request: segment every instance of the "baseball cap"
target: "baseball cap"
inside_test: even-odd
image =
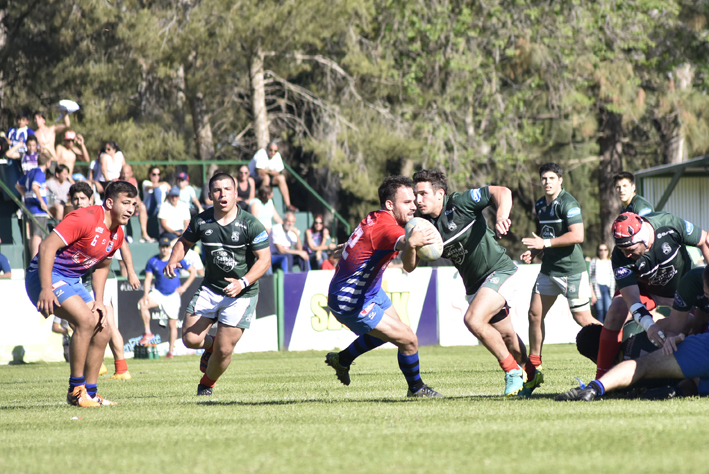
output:
[[[180,188],[177,186],[173,186],[170,191],[169,190],[168,196],[180,196]]]
[[[189,177],[187,173],[185,172],[181,172],[177,175],[177,179],[186,180],[188,181],[189,179]]]
[[[170,246],[172,241],[171,240],[169,237],[161,237],[159,240],[159,246],[162,247]]]
[[[64,139],[70,140],[76,138],[76,133],[73,131],[70,130],[65,132]]]

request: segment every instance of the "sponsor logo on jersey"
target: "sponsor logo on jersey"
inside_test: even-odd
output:
[[[205,222],[204,220],[200,218],[201,219],[197,219],[196,224],[198,226],[200,226],[206,223]]]
[[[263,232],[259,234],[254,238],[253,243],[255,244],[260,243],[267,240],[268,238],[268,233],[265,231],[263,231]]]
[[[206,236],[212,235],[213,231],[212,229],[209,229],[204,232],[205,237]]]
[[[463,246],[462,242],[457,242],[453,244],[444,248],[443,256],[451,260],[455,264],[461,264],[464,260],[466,253],[467,253]]]
[[[567,212],[567,216],[568,218],[576,216],[582,213],[579,207],[574,207]]]
[[[445,215],[447,216],[451,214],[456,211],[456,207],[454,205],[452,208],[445,211]]]
[[[450,221],[448,225],[448,229],[451,231],[454,231],[457,227],[457,226],[454,221]]]
[[[372,318],[372,315],[369,315],[370,311],[374,308],[375,304],[375,302],[372,302],[360,312],[360,316],[362,317],[366,317],[370,319]]]
[[[239,238],[239,233],[237,231],[233,231],[231,236],[231,240],[235,242],[238,242]]]
[[[553,228],[553,227],[546,225],[542,227],[541,236],[544,239],[548,239],[555,238],[555,232]]]
[[[642,270],[645,267],[646,263],[647,262],[640,262],[638,265],[638,270]]]
[[[669,243],[665,242],[666,243],[663,243],[661,248],[663,253],[666,255],[670,253],[672,251],[671,247]]]
[[[470,191],[471,196],[474,202],[479,202],[481,198],[481,192],[479,188],[475,188]]]
[[[67,284],[65,281],[61,280],[56,282],[52,285],[52,290],[54,290],[58,288]]]
[[[614,273],[616,279],[619,280],[624,278],[632,274],[632,271],[628,268],[624,267],[623,267],[616,269]]]
[[[234,221],[233,224],[234,226],[243,228],[244,229],[248,229],[247,225],[244,223],[240,221]]]
[[[663,286],[667,285],[673,278],[677,273],[678,273],[673,264],[669,266],[661,267],[653,277],[649,280],[649,284]]]
[[[660,239],[668,235],[671,235],[675,233],[674,230],[671,229],[664,232],[659,233],[655,236],[659,239]]]
[[[685,220],[685,229],[687,234],[691,234],[694,228],[694,224],[690,222]]]
[[[64,290],[58,290],[54,292],[55,296],[58,297],[64,294]]]
[[[678,292],[675,292],[674,303],[676,306],[681,307],[683,308],[687,306],[686,302],[683,299]]]
[[[225,272],[229,272],[235,267],[237,263],[232,253],[227,250],[223,248],[212,250],[212,258],[215,265]]]
[[[112,251],[114,243],[112,242],[114,241],[109,241],[109,242],[106,248],[106,253],[110,253]]]
[[[105,230],[101,227],[96,227],[95,232],[100,234],[104,232],[102,231]]]

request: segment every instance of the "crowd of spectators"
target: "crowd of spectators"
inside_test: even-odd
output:
[[[76,182],[86,182],[93,190],[93,203],[101,204],[104,190],[110,181],[121,180],[128,181],[140,190],[137,214],[140,225],[140,242],[153,242],[161,238],[176,239],[184,232],[192,217],[213,206],[206,183],[199,196],[187,173],[183,171],[174,176],[173,185],[159,166],[150,166],[146,179],[139,183],[118,144],[113,141],[105,141],[93,159],[86,147],[84,137],[71,129],[70,114],[63,113],[61,122],[47,127],[45,114],[41,112],[34,113],[35,130],[30,127],[30,114],[18,113],[16,124],[7,134],[0,132],[0,143],[4,158],[18,161],[21,174],[15,186],[34,219],[28,219],[25,231],[28,235],[31,258],[36,254],[50,221],[60,221],[73,210],[69,196],[69,188]],[[291,203],[278,144],[274,141],[258,151],[248,165],[240,166],[235,177],[237,202],[241,209],[251,213],[263,223],[270,236],[273,267],[288,272],[293,271],[295,264],[302,271],[323,268],[333,268],[335,262],[331,252],[335,247],[321,215],[316,216],[312,226],[303,233],[295,227],[297,210]],[[276,185],[280,190],[286,212],[283,219],[276,209],[273,190]],[[157,221],[159,233],[150,235],[148,222],[151,218]],[[89,163],[87,167],[76,167],[77,162]],[[57,134],[62,137],[61,143],[55,144]]]

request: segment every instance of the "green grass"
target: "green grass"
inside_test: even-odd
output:
[[[449,397],[442,400],[407,400],[405,383],[399,371],[394,350],[379,350],[361,357],[352,368],[352,384],[347,388],[338,383],[332,370],[323,363],[324,352],[237,354],[210,398],[194,396],[199,377],[197,356],[179,357],[173,360],[129,360],[133,381],[100,380],[99,392],[120,405],[95,409],[79,409],[65,404],[69,365],[58,363],[0,367],[0,473],[61,473],[65,472],[128,473],[384,473],[545,472],[703,472],[707,466],[701,454],[709,437],[709,412],[706,400],[697,398],[661,402],[610,400],[587,403],[556,403],[552,396],[575,385],[574,374],[587,381],[593,377],[593,365],[578,355],[572,345],[545,346],[545,383],[531,400],[505,400],[499,396],[504,387],[502,372],[484,347],[421,348],[424,381]]]

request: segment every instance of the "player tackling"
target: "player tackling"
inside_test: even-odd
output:
[[[229,366],[235,345],[249,327],[255,314],[259,288],[258,281],[268,269],[271,263],[268,234],[262,224],[253,216],[236,205],[236,185],[233,177],[225,173],[217,173],[209,181],[210,196],[215,206],[195,216],[174,247],[163,273],[167,278],[175,278],[186,252],[200,240],[206,251],[206,264],[204,280],[187,307],[183,328],[182,340],[187,347],[205,350],[199,368],[204,374],[198,386],[197,395],[206,396],[212,395],[214,384]],[[206,334],[216,321],[218,326],[215,338]]]
[[[124,242],[124,235],[121,225],[127,224],[137,206],[137,190],[132,184],[122,181],[115,181],[106,186],[104,203],[77,210],[66,216],[40,245],[39,251],[28,266],[25,282],[27,293],[30,299],[44,317],[54,314],[70,323],[75,330],[70,345],[70,375],[67,403],[81,407],[95,407],[114,404],[97,393],[97,382],[106,347],[111,335],[107,320],[106,308],[103,303],[104,289],[112,257]],[[92,268],[96,268],[93,277],[94,298],[81,282],[81,277]]]

